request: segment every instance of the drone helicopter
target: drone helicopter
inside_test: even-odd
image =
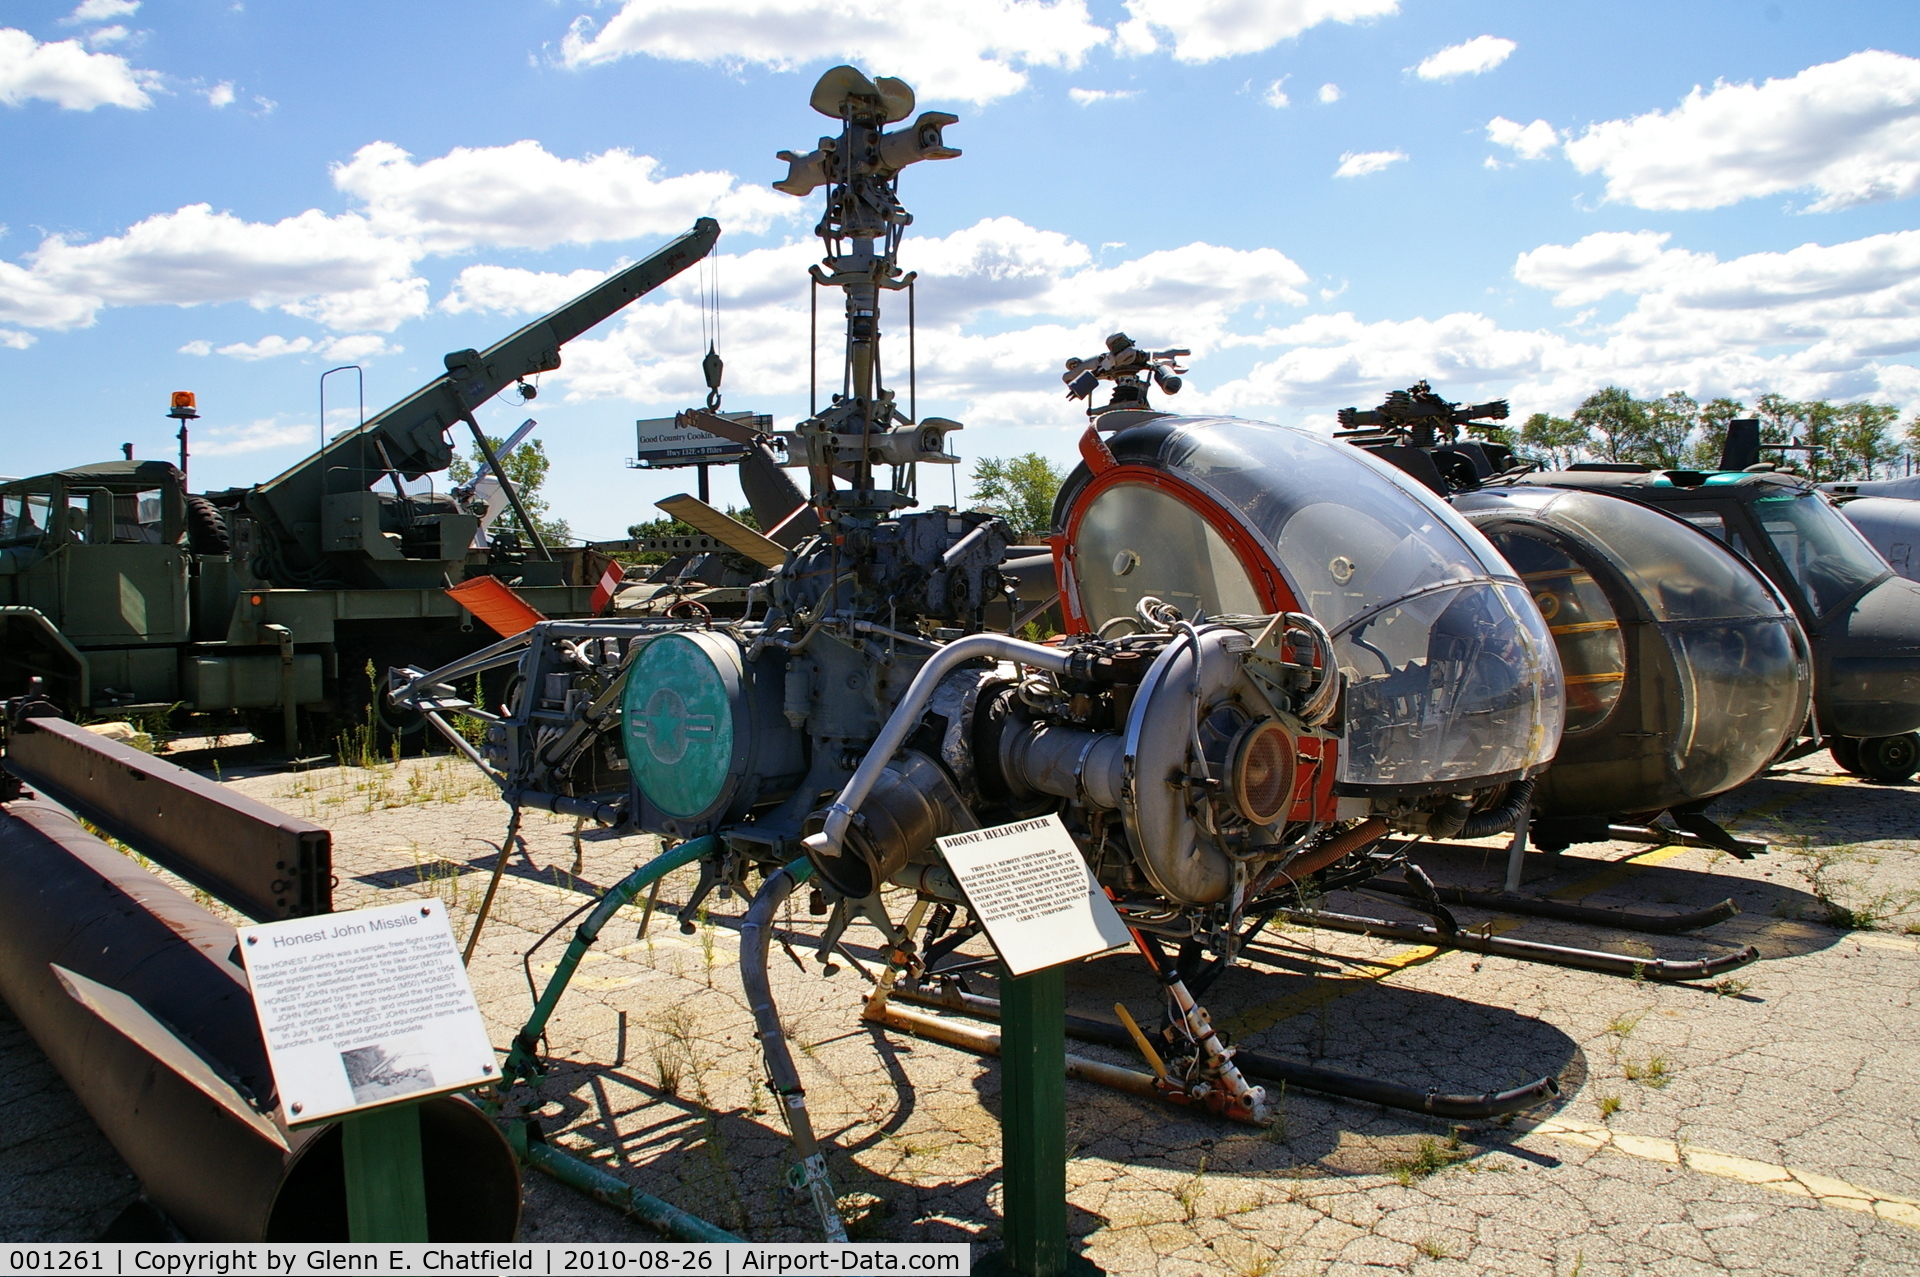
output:
[[[889,991],[939,981],[947,958],[984,929],[935,842],[945,835],[1056,813],[1168,990],[1164,1098],[1253,1122],[1268,1106],[1195,993],[1275,914],[1328,919],[1301,899],[1405,865],[1405,836],[1496,832],[1512,825],[1561,740],[1564,694],[1551,633],[1521,579],[1447,504],[1380,459],[1304,431],[1230,418],[1173,416],[1147,406],[1148,383],[1174,394],[1184,350],[1144,351],[1117,333],[1102,356],[1068,364],[1070,394],[1112,382],[1115,401],[1096,411],[1055,508],[1050,560],[1068,633],[1044,644],[987,629],[994,608],[1014,626],[1033,600],[1003,520],[982,511],[915,510],[917,466],[955,464],[946,441],[959,422],[907,414],[882,377],[882,303],[914,285],[897,254],[911,216],[899,201],[899,176],[911,163],[957,157],[941,133],[956,117],[914,110],[908,85],[841,66],[821,77],[810,103],[839,126],[808,155],[787,152],[786,194],[825,193],[815,285],[845,294],[844,390],[781,436],[789,462],[806,471],[808,530],[791,538],[761,587],[759,617],[547,621],[444,669],[390,671],[389,698],[418,711],[498,783],[508,804],[569,814],[676,844],[605,895],[579,930],[502,1071],[504,1085],[540,1076],[539,1036],[582,955],[614,913],[670,869],[699,866],[682,924],[718,889],[752,899],[741,924],[741,970],[762,1050],[799,1156],[793,1184],[813,1200],[829,1239],[845,1235],[768,979],[769,925],[802,883],[818,884],[823,961],[857,922],[879,930],[890,958],[865,1014],[884,1023]],[[1430,899],[1447,944],[1664,979],[1717,970],[1464,934]],[[517,700],[497,713],[460,700],[453,687],[482,669],[512,664],[520,671]],[[1513,1111],[1554,1093],[1543,1080],[1474,1111]],[[444,721],[456,710],[488,722],[477,749]]]

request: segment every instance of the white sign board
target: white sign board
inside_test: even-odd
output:
[[[456,947],[443,901],[426,900],[239,928],[240,945],[285,1121],[294,1128],[361,1110],[464,1089],[496,1080],[495,1055]]]
[[[680,424],[677,417],[636,420],[636,460],[644,466],[657,467],[734,460],[746,453],[746,445],[720,437],[694,426]],[[727,418],[763,431],[771,428],[771,416],[743,412],[721,414]]]
[[[1013,975],[1019,976],[1131,945],[1131,935],[1088,868],[1068,830],[1056,814],[937,839],[945,859],[998,954]]]

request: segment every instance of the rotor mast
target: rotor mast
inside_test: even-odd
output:
[[[960,151],[945,145],[940,132],[958,117],[942,112],[923,112],[910,126],[888,133],[885,128],[912,113],[915,98],[909,85],[890,77],[869,78],[852,67],[842,66],[825,72],[809,99],[815,110],[841,122],[839,137],[823,137],[812,153],[779,152],[791,172],[773,188],[800,197],[826,187],[825,213],[815,230],[827,249],[823,262],[809,269],[816,286],[839,288],[845,293],[846,332],[842,387],[825,409],[799,424],[796,432],[813,482],[813,500],[825,509],[871,518],[912,503],[910,468],[920,461],[951,464],[958,460],[945,451],[944,436],[960,424],[935,417],[914,423],[897,409],[895,392],[884,385],[881,351],[881,294],[908,288],[916,277],[898,266],[899,241],[913,217],[898,200],[898,175],[911,162],[958,157]],[[877,465],[894,466],[894,478],[884,489],[873,476]],[[852,486],[836,488],[836,475]]]

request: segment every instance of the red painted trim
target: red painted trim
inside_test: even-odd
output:
[[[1080,438],[1078,448],[1080,455],[1096,476],[1106,473],[1118,465],[1116,458],[1106,443],[1091,425]]]
[[[1056,572],[1069,632],[1080,633],[1088,630],[1070,559],[1062,551],[1076,544],[1080,525],[1093,500],[1110,489],[1125,484],[1150,487],[1167,493],[1198,513],[1226,541],[1254,585],[1263,607],[1269,611],[1300,610],[1296,599],[1264,544],[1234,514],[1204,490],[1166,471],[1150,467],[1118,463],[1098,472],[1080,492],[1070,510],[1062,545],[1055,544]]]

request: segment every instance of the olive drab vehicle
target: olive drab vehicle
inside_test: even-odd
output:
[[[42,694],[70,714],[113,714],[145,709],[258,711],[297,744],[295,709],[353,719],[372,704],[367,667],[450,660],[496,638],[445,591],[476,576],[500,577],[545,616],[584,615],[606,559],[588,550],[545,546],[509,483],[495,479],[513,512],[488,537],[475,537],[488,511],[464,492],[407,491],[405,484],[448,468],[462,427],[499,472],[473,411],[503,390],[560,366],[560,346],[706,256],[719,235],[718,223],[703,217],[689,233],[489,348],[448,354],[445,373],[276,477],[256,486],[200,495],[188,493],[182,470],[168,462],[123,460],[90,465],[0,484],[0,697],[22,696],[35,678]],[[386,716],[384,727],[417,732],[419,720]],[[172,415],[192,414],[191,396],[181,393]],[[316,722],[310,734],[325,740],[328,724]]]

